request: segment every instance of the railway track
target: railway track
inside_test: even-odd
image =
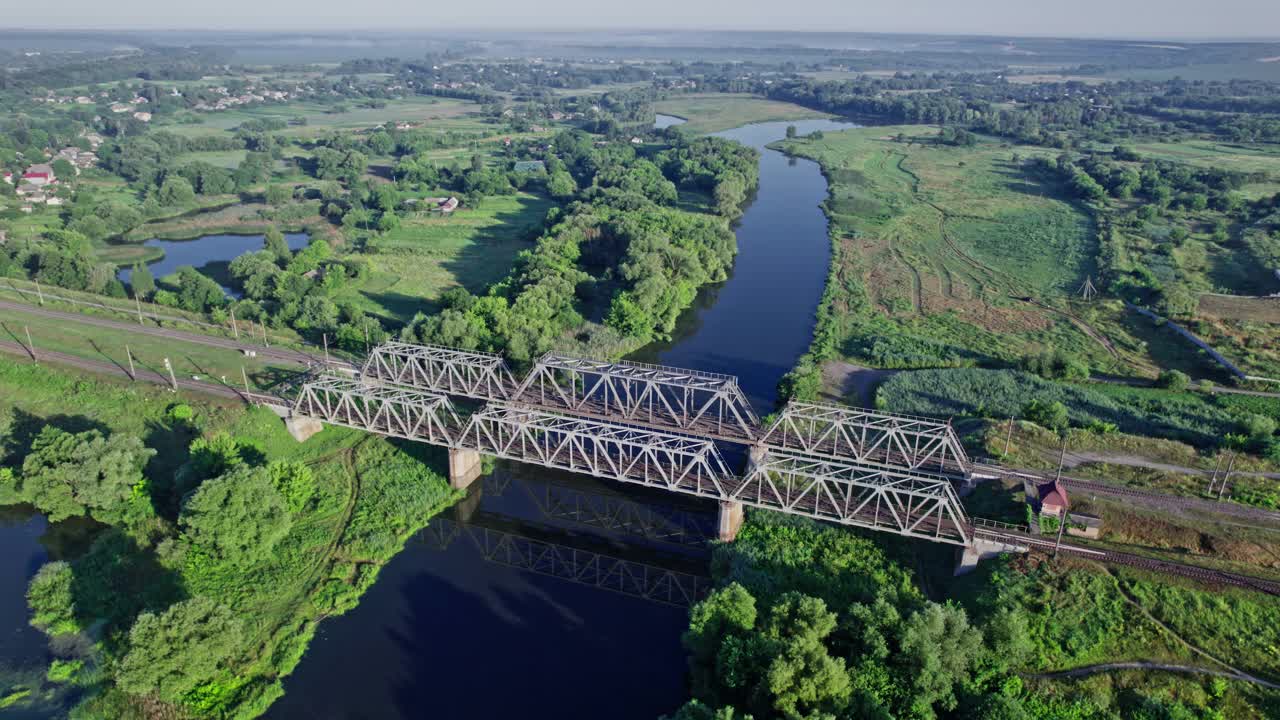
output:
[[[1143,505],[1139,509],[1152,507],[1183,511],[1194,511],[1270,523],[1280,523],[1280,512],[1235,503],[1151,492],[1063,475],[1062,482],[1067,489],[1081,494],[1103,496],[1120,499],[1141,501]],[[993,476],[1047,482],[1052,477],[1028,470],[1014,469],[986,463],[974,463],[975,472]]]
[[[144,367],[136,371],[136,377],[130,375],[129,371],[111,362],[95,361],[64,353],[53,351],[38,351],[35,362],[53,362],[100,374],[125,377],[129,379],[167,386],[171,385],[170,378]],[[230,385],[189,379],[176,379],[177,388],[210,394],[222,397],[239,399],[246,402],[289,405],[289,401],[285,398],[267,393],[248,392]],[[26,347],[16,342],[0,341],[0,352],[23,357],[32,361],[32,354]]]
[[[88,316],[80,313],[61,311],[0,299],[0,310],[7,310],[41,317],[91,325],[125,332],[136,333],[242,352],[254,352],[258,357],[307,366],[323,364],[327,361],[324,356],[290,348],[274,347],[246,343],[231,339],[161,327]],[[328,365],[356,369],[354,365],[346,361],[329,358]]]
[[[1056,548],[1059,552],[1108,564],[1126,566],[1200,581],[1208,584],[1225,585],[1260,591],[1273,596],[1280,596],[1280,582],[1246,575],[1157,559],[1105,549],[1094,548],[1068,543],[1063,543]],[[1008,530],[995,530],[974,526],[973,536],[1011,546],[1051,550],[1057,545],[1055,539]]]

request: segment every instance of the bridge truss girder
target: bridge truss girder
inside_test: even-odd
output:
[[[505,400],[517,385],[503,358],[495,354],[460,350],[438,346],[389,341],[378,345],[369,356],[361,371],[362,376],[384,382],[483,400]]]
[[[759,419],[738,385],[736,377],[632,362],[605,362],[548,353],[538,360],[512,397],[516,401],[539,405],[549,409],[684,432],[693,432],[731,440],[750,441],[759,433]]]
[[[468,536],[486,561],[659,603],[688,607],[705,597],[712,587],[710,578],[527,537],[506,531],[458,523],[443,517],[432,520],[428,527],[428,534],[442,549],[462,534]]]
[[[733,477],[712,441],[572,416],[554,414],[522,406],[491,404],[472,414],[456,445],[498,457],[610,479],[714,498],[723,496],[725,483]]]
[[[969,545],[971,538],[970,524],[950,481],[940,477],[931,478],[874,467],[861,466],[798,454],[769,451],[756,462],[732,498],[743,503],[838,523],[959,545]]]
[[[936,472],[966,474],[969,466],[967,454],[950,424],[935,420],[852,408],[792,401],[785,406],[775,421],[763,434],[760,442],[768,447],[784,451],[796,451],[861,464],[889,465],[912,470],[925,469]]]
[[[293,408],[293,413],[314,418],[323,422],[431,444],[452,446],[461,423],[447,397],[398,387],[366,384],[356,380],[340,377],[322,377],[305,384]]]

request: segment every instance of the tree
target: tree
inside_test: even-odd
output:
[[[970,626],[964,610],[952,605],[929,603],[925,609],[914,614],[905,621],[900,643],[900,652],[894,659],[906,669],[902,677],[910,679],[913,686],[912,707],[916,716],[928,717],[932,715],[931,708],[936,705],[948,711],[956,707],[955,688],[968,681],[969,673],[983,651],[983,639],[980,631]]]
[[[797,129],[795,125],[788,125],[785,131],[785,135],[786,139],[793,139],[797,137]]]
[[[76,633],[82,629],[80,623],[76,620],[73,588],[74,580],[73,569],[69,563],[62,561],[45,563],[29,583],[26,596],[28,606],[32,612],[30,624],[51,636]]]
[[[178,283],[178,300],[181,307],[192,312],[206,312],[211,308],[220,307],[226,303],[226,295],[221,286],[211,279],[200,273],[190,266],[182,266],[177,269]]]
[[[133,265],[130,275],[130,283],[134,295],[141,299],[146,299],[151,297],[155,290],[156,286],[153,274],[147,266],[141,263]]]
[[[195,193],[193,186],[187,179],[177,175],[172,175],[164,180],[157,193],[157,200],[161,205],[168,206],[187,204],[194,201]]]
[[[173,605],[162,613],[142,613],[129,632],[128,650],[116,670],[116,679],[120,688],[134,695],[154,695],[167,702],[176,703],[193,690],[215,679],[241,648],[244,626],[229,609],[203,597],[197,597]]]
[[[55,176],[61,180],[69,180],[76,177],[76,169],[70,162],[65,159],[60,157],[52,161],[51,166]]]
[[[271,227],[266,232],[264,236],[264,248],[273,255],[279,264],[283,265],[288,263],[292,256],[292,253],[283,234],[276,227]]]
[[[265,195],[267,203],[273,206],[278,206],[282,205],[290,200],[292,196],[292,191],[288,186],[277,184],[272,184],[267,187]]]
[[[20,492],[26,500],[47,514],[50,520],[56,522],[70,517],[88,515],[102,523],[140,522],[153,514],[142,470],[155,451],[145,447],[139,438],[118,433],[106,439],[97,429],[73,434],[48,425],[38,435],[23,463]]]
[[[1065,432],[1069,425],[1069,411],[1063,403],[1056,401],[1047,404],[1037,399],[1033,399],[1023,410],[1024,418],[1041,426],[1059,433]]]
[[[1157,386],[1179,392],[1186,391],[1190,384],[1190,379],[1188,375],[1178,370],[1165,370],[1160,373],[1157,382]]]
[[[565,171],[556,171],[551,174],[547,181],[547,191],[554,198],[560,200],[564,200],[572,197],[577,191],[577,187],[571,174]]]
[[[216,559],[237,565],[246,565],[262,558],[289,531],[291,520],[284,501],[266,469],[241,465],[218,477],[204,482],[185,502],[179,520],[184,536],[191,545]]]

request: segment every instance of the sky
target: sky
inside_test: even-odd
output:
[[[19,2],[11,0],[0,21],[4,28],[313,30],[338,29],[448,30],[453,29],[748,29],[1058,36],[1063,37],[1280,38],[1280,0],[559,0],[472,0],[445,2],[426,0],[187,0],[58,0],[54,2]]]

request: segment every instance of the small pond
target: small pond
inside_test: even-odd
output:
[[[172,274],[181,266],[189,265],[216,280],[230,296],[238,297],[238,293],[228,286],[229,278],[227,271],[230,262],[242,254],[264,249],[264,235],[246,235],[214,234],[188,240],[172,240],[152,239],[145,242],[144,247],[160,249],[164,253],[161,258],[146,264],[156,279]],[[299,250],[309,245],[308,233],[285,233],[284,237],[291,250]],[[128,283],[132,272],[132,267],[121,267],[116,276],[123,282]]]

